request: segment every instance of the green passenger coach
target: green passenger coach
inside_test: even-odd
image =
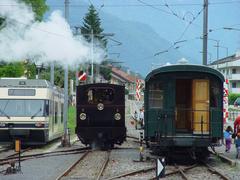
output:
[[[166,65],[154,70],[148,74],[145,80],[145,98],[144,102],[145,112],[145,138],[152,149],[161,153],[167,156],[170,153],[175,150],[183,150],[191,153],[198,157],[208,156],[208,147],[211,146],[218,145],[223,133],[223,88],[224,76],[218,71],[206,66],[198,65],[180,64],[178,65]]]

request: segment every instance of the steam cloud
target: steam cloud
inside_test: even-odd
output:
[[[1,0],[0,5],[0,16],[6,19],[3,27],[0,31],[0,60],[8,61],[30,59],[34,61],[39,61],[43,62],[56,61],[63,63],[72,64],[76,62],[80,63],[89,59],[91,51],[91,46],[79,36],[74,38],[69,25],[65,20],[62,15],[61,11],[54,11],[45,22],[38,22],[34,21],[34,14],[29,6],[23,3],[21,3],[16,0]],[[98,48],[94,48],[94,60],[101,59],[104,55],[104,51]]]

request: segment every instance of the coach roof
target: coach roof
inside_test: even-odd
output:
[[[145,82],[149,81],[151,77],[152,77],[158,74],[172,72],[203,72],[209,74],[211,74],[218,77],[223,83],[224,81],[224,76],[217,70],[207,66],[201,65],[184,64],[179,64],[175,65],[169,65],[163,66],[159,68],[155,69],[148,74],[145,79]]]

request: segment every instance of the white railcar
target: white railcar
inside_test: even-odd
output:
[[[52,85],[51,83],[45,80],[14,79],[0,79],[0,143],[3,144],[10,143],[14,141],[14,139],[19,139],[25,144],[44,144],[63,135],[63,109],[64,97],[62,89]]]

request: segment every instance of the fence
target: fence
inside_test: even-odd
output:
[[[235,119],[238,118],[236,117],[240,115],[240,108],[239,110],[237,109],[229,109],[229,113],[228,120],[231,121],[235,121]]]

